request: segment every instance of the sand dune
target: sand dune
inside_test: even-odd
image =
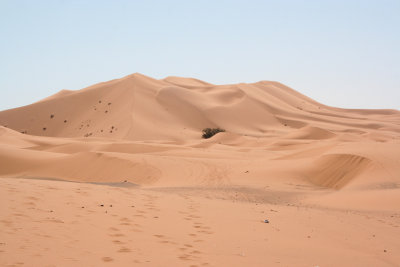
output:
[[[325,155],[320,158],[314,163],[316,167],[311,171],[309,175],[312,182],[318,185],[338,189],[343,187],[350,182],[354,178],[359,174],[367,169],[371,162],[369,159],[361,156],[349,154],[331,154],[329,155]]]
[[[399,112],[394,110],[354,110],[342,110],[322,105],[276,82],[261,82],[253,84],[221,85],[213,85],[193,79],[171,77],[161,80],[156,80],[140,74],[134,74],[123,78],[99,84],[77,91],[62,91],[42,101],[23,107],[0,112],[0,124],[15,130],[33,135],[63,137],[102,137],[132,140],[184,140],[197,138],[200,130],[206,127],[219,126],[233,133],[254,136],[262,136],[272,131],[290,132],[292,128],[300,128],[308,125],[332,131],[344,131],[350,129],[356,129],[373,131],[381,129],[385,132],[396,134],[399,129],[398,120]]]
[[[62,265],[97,266],[102,264],[125,266],[130,264],[160,266],[167,260],[171,266],[295,266],[395,266],[400,260],[396,252],[400,247],[394,236],[399,235],[400,217],[400,112],[396,110],[353,110],[330,107],[319,103],[277,82],[263,81],[250,84],[215,85],[192,78],[169,77],[158,80],[137,73],[123,78],[101,83],[76,91],[63,90],[34,104],[0,112],[0,151],[1,201],[9,204],[1,206],[0,265],[16,265],[19,259],[28,266]],[[205,127],[220,127],[227,130],[208,139],[200,138]],[[105,218],[100,203],[105,203],[105,195],[111,204],[120,206],[112,212],[113,216]],[[57,241],[57,250],[63,250],[63,260],[53,255],[49,243]],[[105,238],[80,237],[86,226],[92,235],[103,236],[106,231],[111,231]],[[168,227],[164,229],[153,220],[160,218]],[[24,238],[31,242],[27,249],[21,249]],[[150,253],[155,250],[164,252],[158,258]],[[262,223],[264,218],[272,218],[272,225]],[[81,219],[91,221],[91,226],[81,224]],[[48,215],[46,211],[51,209],[61,213]],[[143,212],[129,210],[134,206]],[[31,255],[40,255],[30,262]]]
[[[330,131],[326,130],[317,127],[305,126],[307,127],[302,127],[301,129],[292,132],[287,135],[286,138],[293,139],[310,139],[314,140],[323,139],[327,139],[335,137],[336,135]]]
[[[264,177],[268,177],[270,165],[283,161],[287,165],[282,173],[292,172],[299,182],[338,189],[356,182],[367,166],[384,169],[385,159],[371,156],[376,148],[391,143],[382,149],[392,157],[389,151],[398,150],[400,135],[400,112],[395,110],[352,110],[335,108],[323,105],[279,83],[266,81],[250,84],[216,85],[190,78],[170,77],[158,80],[137,73],[123,78],[101,83],[76,91],[63,90],[52,96],[31,105],[0,112],[2,164],[0,174],[24,177],[45,177],[79,181],[128,182],[150,186],[182,184],[196,186],[204,180],[210,180],[208,176],[225,176],[232,180],[231,173],[239,169],[246,169],[247,161],[262,160],[266,162],[261,167]],[[221,127],[227,131],[207,140],[201,139],[201,130],[207,127]],[[381,173],[389,180],[397,179],[387,173],[399,171],[394,165],[394,170]],[[369,153],[363,155],[352,149],[360,145]],[[192,179],[178,175],[186,169]],[[339,154],[335,151],[339,146],[344,149]],[[210,170],[195,172],[193,168]],[[251,176],[258,183],[262,178]],[[270,181],[266,178],[263,184],[267,185]],[[253,181],[245,180],[250,186]]]

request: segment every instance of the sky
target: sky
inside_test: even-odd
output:
[[[329,0],[223,1],[176,1],[70,0],[66,1],[56,0],[43,1],[0,0],[0,110],[7,109],[30,104],[64,89],[77,90],[96,83],[122,77],[137,72],[156,78],[171,76],[193,77],[217,84],[252,82],[263,80],[278,81],[324,104],[346,108],[385,108],[400,109],[400,0],[354,1]]]

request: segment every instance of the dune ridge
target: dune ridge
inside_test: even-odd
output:
[[[323,105],[278,82],[266,81],[225,85],[214,85],[197,79],[172,76],[159,80],[136,73],[122,78],[100,83],[77,91],[63,90],[34,104],[0,112],[0,198],[3,205],[0,210],[0,243],[0,252],[7,256],[0,258],[0,265],[18,265],[15,250],[26,259],[33,259],[33,266],[57,265],[70,266],[70,259],[84,258],[94,266],[105,264],[117,266],[145,265],[161,266],[167,261],[174,266],[266,266],[296,266],[335,266],[332,262],[345,266],[396,266],[400,259],[394,251],[399,248],[397,238],[400,228],[400,111],[393,110],[342,109]],[[202,139],[202,129],[218,127],[227,130],[207,139]],[[57,251],[67,248],[63,260],[56,258],[48,240],[58,240]],[[20,240],[29,235],[35,246],[25,250]],[[94,227],[86,231],[97,238],[81,235],[86,226],[79,222],[88,220]],[[158,259],[154,259],[154,250],[163,251]],[[68,239],[55,239],[60,232]],[[46,255],[45,259],[31,255],[34,250],[36,255]],[[95,251],[82,256],[81,251]],[[305,245],[314,248],[304,252]],[[27,234],[17,229],[30,229]],[[272,219],[269,225],[264,219]],[[53,201],[44,200],[45,195]]]
[[[236,160],[246,156],[250,159],[260,157],[272,163],[275,159],[292,162],[286,169],[296,173],[301,168],[297,165],[308,166],[303,172],[309,178],[305,180],[317,186],[339,189],[361,176],[365,167],[379,160],[360,155],[350,149],[344,153],[334,153],[334,147],[357,143],[367,146],[375,146],[379,143],[392,142],[396,148],[400,137],[400,112],[395,110],[354,110],[334,108],[319,103],[278,82],[263,81],[249,84],[215,85],[192,78],[183,78],[172,76],[159,80],[136,73],[122,78],[100,83],[77,91],[62,90],[58,93],[43,100],[30,105],[0,112],[2,161],[7,166],[0,169],[0,175],[9,175],[51,177],[69,180],[94,181],[127,181],[144,185],[171,184],[176,181],[176,170],[169,166],[165,157],[174,158],[178,165],[189,165],[188,172],[194,172],[189,168],[210,168],[210,159],[215,169],[228,169],[224,154],[232,155]],[[208,140],[201,140],[201,130],[207,127],[222,127],[227,131]],[[197,185],[208,178],[202,177],[203,171],[189,179],[181,179],[178,183]],[[264,174],[269,172],[268,167],[264,167]]]
[[[222,85],[214,85],[194,79],[171,77],[158,80],[139,74],[133,74],[123,78],[101,83],[76,91],[62,91],[46,99],[27,106],[0,112],[0,124],[17,131],[40,136],[69,137],[101,137],[131,140],[183,140],[197,138],[199,130],[206,127],[221,126],[233,133],[254,136],[261,136],[270,131],[290,132],[291,128],[300,128],[305,126],[318,127],[329,131],[366,130],[372,131],[382,129],[389,134],[399,132],[398,119],[400,112],[395,110],[353,110],[332,108],[321,104],[279,83],[265,81],[252,84]]]

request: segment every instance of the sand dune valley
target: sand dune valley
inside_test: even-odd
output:
[[[169,77],[159,80],[137,73],[118,79],[101,83],[76,91],[64,90],[33,104],[0,112],[0,266],[276,266],[400,266],[400,110],[341,109],[323,105],[280,83],[267,81],[224,85],[215,85],[192,78]],[[203,128],[219,128],[226,130],[206,139],[202,138]]]

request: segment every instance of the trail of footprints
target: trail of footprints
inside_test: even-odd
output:
[[[160,197],[149,194],[143,193],[138,194],[140,200],[136,198],[136,192],[130,194],[132,213],[128,214],[122,214],[115,209],[115,206],[108,204],[102,204],[98,208],[82,203],[72,203],[85,213],[76,214],[77,221],[86,214],[95,216],[100,211],[112,217],[111,224],[108,226],[106,234],[110,237],[110,241],[115,248],[116,252],[121,253],[121,256],[128,255],[134,263],[140,263],[149,262],[141,252],[141,244],[136,241],[137,235],[146,235],[146,238],[154,239],[159,245],[172,247],[175,252],[178,259],[189,264],[187,266],[206,266],[211,264],[205,262],[204,253],[198,246],[207,238],[204,236],[213,234],[212,228],[205,224],[199,214],[199,204],[197,203],[188,196],[182,196],[186,207],[178,212],[179,224],[190,226],[182,229],[191,229],[186,234],[184,240],[180,240],[176,237],[170,237],[163,229],[162,219],[158,218],[161,211],[157,202]],[[23,199],[25,207],[29,208],[38,209],[45,214],[49,215],[40,218],[37,222],[44,220],[59,223],[64,223],[57,216],[53,216],[52,211],[37,207],[38,201],[42,200],[38,191],[38,195],[32,194]],[[143,229],[147,220],[160,220],[160,225],[156,232],[147,231]],[[74,190],[74,194],[89,197],[88,188],[81,187]],[[19,229],[12,227],[13,221],[2,220],[1,223],[8,226],[9,231],[13,233]],[[100,259],[105,263],[112,262],[116,260],[109,255],[103,255]],[[36,231],[36,235],[43,238],[52,238],[46,231]],[[71,240],[67,243],[72,247],[80,242],[79,240]],[[10,186],[8,190],[15,194],[20,191],[16,188]],[[22,213],[20,214],[13,214],[14,218],[18,218]],[[168,213],[177,211],[167,210]],[[132,252],[135,256],[132,259],[132,254],[128,254]],[[45,188],[55,190],[57,188]]]
[[[143,194],[143,199],[134,201],[135,205],[131,205],[132,210],[132,214],[126,214],[122,216],[114,214],[110,215],[117,218],[116,226],[108,227],[108,234],[111,238],[113,243],[116,247],[116,251],[119,253],[135,253],[136,257],[133,261],[133,263],[137,263],[150,262],[149,260],[138,260],[143,256],[140,248],[141,244],[134,243],[138,234],[144,234],[149,235],[148,233],[144,233],[143,229],[143,224],[146,220],[151,218],[150,215],[153,216],[159,210],[154,203],[157,197],[145,194]],[[115,260],[110,257],[102,257],[103,262],[110,262]],[[159,237],[160,238],[164,237],[161,234]]]
[[[210,236],[214,234],[213,230],[205,221],[200,212],[201,205],[188,195],[182,195],[184,206],[179,210],[161,210],[159,205],[163,198],[144,191],[114,189],[121,190],[121,195],[128,196],[128,202],[118,202],[118,205],[127,205],[131,208],[129,213],[118,212],[118,207],[112,206],[111,202],[101,207],[92,206],[87,203],[66,202],[65,205],[83,210],[76,214],[77,220],[64,223],[58,211],[52,211],[49,204],[43,198],[42,190],[59,190],[50,186],[39,186],[28,194],[19,197],[23,192],[14,185],[3,183],[3,190],[13,195],[15,198],[10,200],[11,205],[21,203],[23,208],[38,210],[33,217],[27,217],[20,208],[13,208],[13,213],[0,219],[1,232],[4,234],[13,235],[21,231],[28,231],[41,238],[53,238],[53,232],[40,228],[38,224],[43,221],[52,222],[62,228],[69,223],[78,223],[81,217],[94,218],[101,212],[108,213],[104,216],[111,216],[110,225],[106,226],[105,234],[109,236],[111,244],[122,258],[127,257],[132,263],[143,263],[150,262],[151,258],[149,255],[144,255],[141,249],[142,245],[137,238],[139,236],[151,242],[156,242],[166,249],[171,256],[179,259],[182,263],[192,267],[211,266],[206,260],[205,242],[210,240]],[[361,212],[348,211],[363,217],[368,220],[374,220],[382,224],[395,228],[399,227],[398,221],[400,214],[396,213],[378,217],[365,214]],[[184,238],[173,236],[163,227],[163,219],[161,215],[167,212],[169,218],[178,218],[179,225],[184,232]],[[85,197],[91,197],[90,188],[83,187],[76,188],[72,193]],[[41,251],[31,256],[38,257],[44,256],[52,250],[45,246]],[[35,245],[28,240],[24,240],[24,245],[18,248],[21,253],[31,246]],[[116,261],[111,255],[101,255],[100,260],[105,263]],[[68,247],[72,248],[81,242],[75,237],[67,242]],[[28,229],[22,229],[19,223],[29,221],[33,223]],[[8,251],[8,244],[0,242],[0,253]],[[158,226],[155,231],[149,229],[146,224],[151,222]],[[74,199],[72,194],[65,199]],[[96,224],[96,220],[90,220],[91,224]],[[29,183],[29,181],[21,181],[21,183]],[[77,260],[70,257],[69,260]]]
[[[150,238],[163,246],[169,246],[165,249],[172,247],[176,250],[176,257],[180,260],[189,264],[188,266],[209,266],[210,264],[204,261],[204,252],[198,247],[204,240],[206,235],[213,235],[213,230],[202,221],[202,217],[198,215],[199,205],[188,196],[184,196],[184,200],[186,204],[186,208],[177,212],[180,218],[179,223],[189,225],[191,230],[185,234],[186,241],[178,240],[178,238],[169,236],[162,227],[162,220],[160,220],[160,226],[155,233],[150,234],[150,232],[143,230],[143,224],[148,220],[159,219],[159,212],[161,211],[157,205],[158,197],[148,194],[142,194],[141,204],[133,206],[133,213],[129,215],[123,216],[116,215],[118,224],[108,228],[108,234],[111,238],[113,243],[116,247],[117,253],[135,253],[136,256],[134,260],[135,263],[140,263],[147,262],[143,258],[140,248],[141,244],[135,244],[136,236],[145,234],[146,238]],[[115,259],[107,256],[102,258],[103,262],[110,262]]]
[[[198,244],[205,241],[201,238],[205,235],[209,235],[213,234],[211,227],[207,226],[203,221],[202,223],[202,217],[198,215],[199,205],[195,202],[188,196],[183,196],[187,204],[187,208],[183,211],[179,211],[180,215],[181,215],[183,220],[188,222],[191,224],[192,230],[188,234],[190,241],[186,243],[179,247],[180,252],[178,258],[183,261],[196,261],[200,263],[200,265],[189,265],[194,267],[197,266],[206,266],[210,263],[205,262],[203,258],[204,253],[198,248]]]
[[[133,209],[133,217],[128,214],[124,214],[122,217],[121,214],[111,214],[112,217],[115,217],[115,222],[113,219],[114,226],[110,226],[108,229],[108,234],[111,239],[112,244],[116,247],[116,251],[123,254],[135,252],[135,253],[140,255],[134,245],[133,238],[135,237],[135,233],[141,233],[142,231],[141,229],[142,225],[138,223],[138,217],[142,218],[146,218],[146,212],[137,209]],[[106,256],[102,258],[103,262],[111,262],[115,260],[112,257]],[[139,259],[133,259],[134,263],[140,263]],[[131,208],[135,208],[135,206],[131,204]]]
[[[142,234],[167,248],[172,248],[179,260],[193,267],[210,266],[211,264],[206,261],[206,254],[202,248],[202,244],[208,240],[210,235],[214,234],[213,229],[208,225],[200,214],[200,205],[189,196],[185,195],[182,196],[185,204],[184,208],[178,211],[179,222],[183,229],[191,229],[185,233],[184,241],[176,237],[168,235],[163,227],[162,218],[158,218],[161,211],[157,202],[162,198],[150,194],[140,193],[141,200],[133,207],[132,214],[123,216],[116,215],[119,224],[115,227],[110,227],[108,230],[114,244],[118,253],[133,253],[137,256],[133,259],[135,263],[142,263],[146,262],[145,257],[140,251],[140,244],[135,243],[135,235]],[[147,220],[156,220],[160,219],[159,228],[154,232],[143,230]],[[113,261],[111,257],[104,257],[102,261],[107,262]],[[389,224],[393,227],[397,227],[397,225]],[[167,253],[172,253],[169,249]],[[174,211],[167,211],[169,213]],[[382,223],[384,221],[378,220]]]

